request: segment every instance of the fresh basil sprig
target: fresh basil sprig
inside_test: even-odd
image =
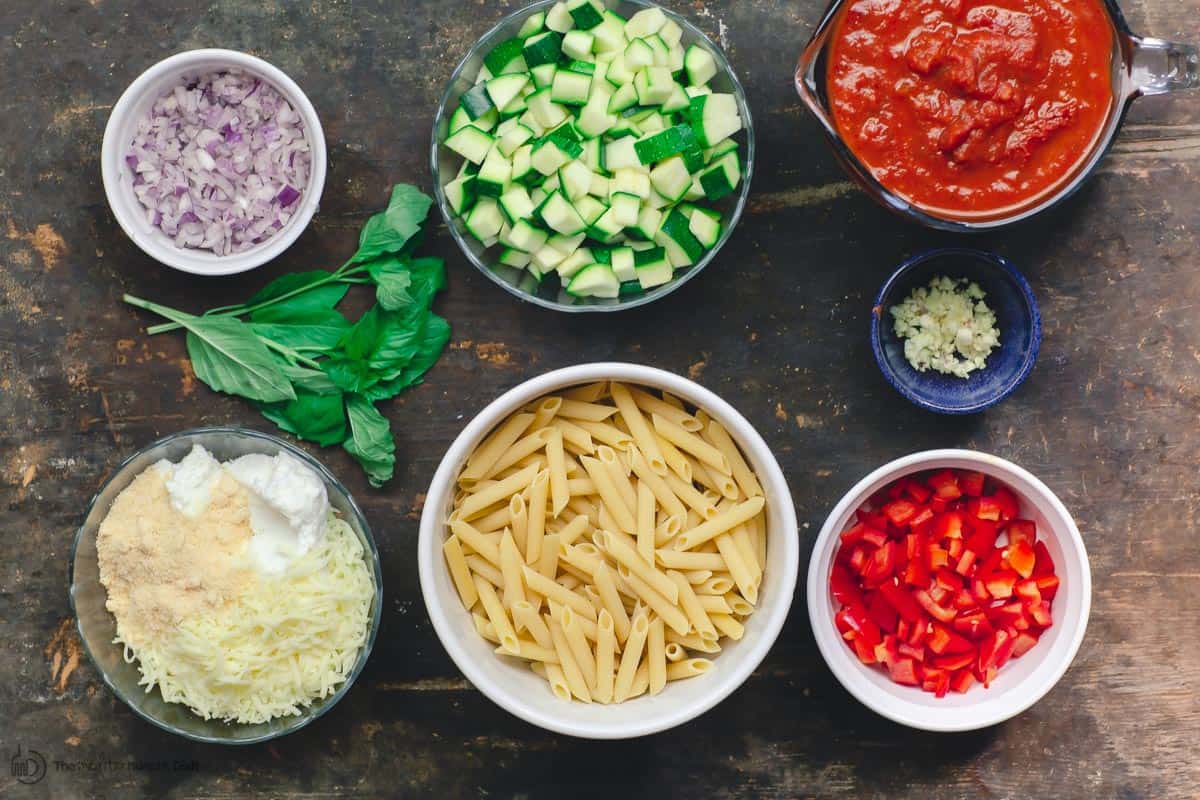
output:
[[[326,447],[340,443],[363,467],[372,486],[380,486],[394,475],[395,445],[390,426],[375,404],[417,384],[443,351],[451,335],[449,323],[431,310],[435,295],[446,286],[442,259],[412,256],[432,201],[416,187],[401,183],[394,187],[387,209],[369,219],[360,234],[358,251],[336,271],[318,270],[289,274],[273,280],[243,304],[215,308],[198,317],[125,294],[124,301],[171,320],[147,329],[150,335],[185,328],[189,354],[197,377],[213,389],[256,401],[264,416],[286,432]],[[352,286],[362,284],[374,288],[376,303],[352,323],[337,308]]]

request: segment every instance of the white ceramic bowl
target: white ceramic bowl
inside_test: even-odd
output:
[[[843,497],[826,521],[815,544],[808,575],[807,596],[811,623],[819,649],[835,676],[850,693],[875,712],[894,721],[918,729],[941,732],[972,731],[999,723],[1029,709],[1057,683],[1074,659],[1085,633],[1091,605],[1091,577],[1085,546],[1074,521],[1059,499],[1038,478],[1007,460],[975,451],[947,449],[917,453],[892,461],[869,474]],[[1061,583],[1052,605],[1053,623],[1033,649],[1003,667],[989,689],[977,684],[964,694],[951,693],[940,699],[917,688],[897,685],[881,670],[861,663],[836,630],[833,616],[838,605],[831,595],[829,581],[841,532],[848,528],[855,511],[874,493],[906,474],[941,468],[978,470],[1008,486],[1019,498],[1022,517],[1033,520],[1054,561]]]
[[[620,739],[638,737],[672,728],[696,717],[716,705],[742,684],[766,655],[783,626],[793,598],[799,567],[797,526],[792,499],[782,471],[762,438],[736,410],[706,389],[678,375],[645,366],[620,363],[595,363],[557,370],[520,384],[488,405],[454,441],[434,476],[422,515],[418,547],[418,564],[423,596],[437,635],[453,660],[469,680],[492,701],[531,724],[559,733],[592,739]],[[767,500],[768,558],[757,609],[747,620],[743,639],[723,642],[724,650],[714,657],[714,669],[706,675],[669,684],[658,696],[639,698],[616,705],[587,704],[556,699],[543,680],[518,661],[495,655],[493,646],[478,635],[457,594],[442,556],[446,517],[450,510],[458,473],[472,451],[494,427],[519,408],[541,396],[563,388],[608,379],[663,389],[709,413],[727,428],[762,483]]]
[[[199,49],[176,54],[153,65],[134,81],[115,104],[105,129],[101,156],[102,178],[109,205],[123,230],[147,254],[162,263],[185,272],[208,276],[230,275],[253,269],[277,257],[295,241],[307,226],[318,206],[326,178],[327,155],[323,129],[314,107],[298,85],[282,71],[259,58],[237,51],[218,49]],[[222,256],[206,251],[176,247],[171,238],[147,221],[144,209],[133,192],[133,174],[125,159],[127,149],[135,136],[137,125],[164,92],[185,77],[200,75],[213,70],[236,67],[263,80],[276,88],[302,117],[311,150],[311,167],[309,181],[299,202],[300,206],[284,227],[268,240],[244,252]]]

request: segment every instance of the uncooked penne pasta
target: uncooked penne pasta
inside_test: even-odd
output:
[[[724,428],[703,411],[659,391],[599,381],[532,400],[490,431],[459,475],[448,516],[443,552],[451,579],[479,635],[494,644],[496,655],[518,658],[545,681],[557,699],[607,703],[668,691],[668,683],[710,672],[724,640],[742,638],[767,566],[766,502],[756,477]]]

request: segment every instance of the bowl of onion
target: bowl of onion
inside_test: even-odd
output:
[[[258,267],[279,255],[299,237],[316,211],[324,186],[327,158],[323,129],[314,107],[297,84],[282,71],[259,58],[232,50],[204,49],[181,52],[155,64],[137,78],[115,104],[105,130],[101,156],[103,181],[109,205],[122,229],[144,252],[163,264],[190,273],[209,276],[231,275]]]

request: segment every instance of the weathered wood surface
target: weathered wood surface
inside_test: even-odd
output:
[[[716,264],[672,298],[619,317],[567,317],[516,303],[469,267],[442,227],[430,247],[448,259],[452,283],[438,309],[454,323],[455,341],[423,386],[387,408],[399,440],[400,470],[388,490],[374,493],[342,453],[320,453],[365,505],[383,553],[387,606],[374,657],[351,694],[321,722],[274,744],[231,750],[190,744],[142,723],[106,690],[80,650],[66,598],[70,544],[84,504],[109,470],[133,449],[173,430],[216,423],[268,427],[244,402],[211,393],[191,377],[180,336],[145,337],[148,318],[119,303],[122,291],[198,309],[243,297],[269,273],[341,263],[364,219],[396,180],[429,185],[426,154],[434,105],[457,58],[514,3],[243,0],[9,0],[0,7],[0,523],[5,540],[0,581],[0,794],[9,797],[251,796],[556,797],[620,789],[629,797],[1181,798],[1199,795],[1200,543],[1196,530],[1200,501],[1200,325],[1196,320],[1200,95],[1139,102],[1103,170],[1076,199],[1027,227],[971,242],[1006,254],[1026,270],[1042,305],[1046,331],[1040,362],[1027,384],[1000,408],[966,420],[929,416],[903,402],[872,365],[866,334],[870,299],[891,267],[914,251],[955,240],[893,220],[849,185],[791,89],[791,64],[821,13],[822,1],[671,2],[725,44],[750,93],[760,153],[749,213]],[[1002,726],[966,736],[922,735],[885,722],[860,706],[835,682],[815,649],[801,596],[777,646],[745,687],[705,717],[670,733],[631,743],[588,743],[546,734],[500,711],[464,682],[435,639],[421,603],[413,555],[422,494],[443,451],[465,421],[500,391],[553,367],[610,357],[645,362],[690,375],[723,395],[749,417],[774,447],[790,478],[806,551],[827,512],[848,487],[883,461],[918,449],[961,444],[1012,458],[1043,478],[1075,513],[1091,553],[1095,590],[1092,623],[1078,659],[1059,686],[1033,710]],[[137,73],[169,53],[198,46],[224,46],[259,53],[297,78],[322,114],[330,148],[330,173],[321,211],[299,243],[267,271],[244,279],[200,280],[160,268],[129,243],[111,217],[100,185],[98,151],[108,109]],[[1200,41],[1198,0],[1140,0],[1125,4],[1129,20],[1144,33]],[[32,788],[14,782],[6,762],[18,744],[65,763]],[[128,762],[195,762],[195,770],[172,770]]]

